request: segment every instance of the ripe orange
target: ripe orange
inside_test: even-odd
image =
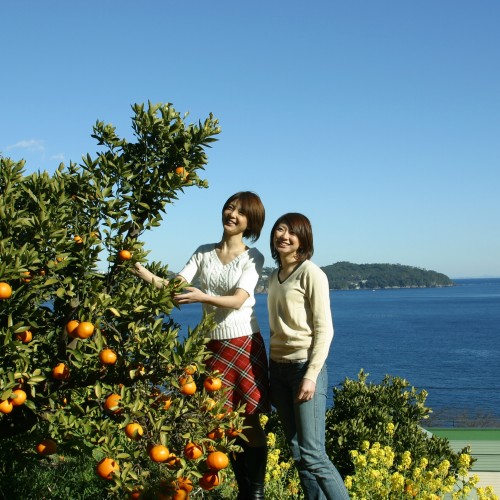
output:
[[[141,494],[142,494],[141,490],[135,489],[129,493],[128,500],[138,500],[141,498]]]
[[[120,251],[119,250],[118,256],[120,260],[125,261],[130,260],[132,256],[131,252],[128,250],[124,249]]]
[[[17,389],[12,392],[13,398],[12,395],[10,399],[13,406],[20,406],[24,404],[27,398],[27,395],[25,391],[21,389]]]
[[[164,462],[169,458],[170,454],[170,453],[167,447],[163,445],[156,445],[151,447],[149,451],[149,455],[152,461],[157,462]]]
[[[225,432],[226,436],[230,437],[231,438],[236,438],[242,431],[242,429],[238,429],[232,426],[228,429]]]
[[[210,392],[214,392],[220,390],[222,387],[222,381],[220,378],[216,377],[207,377],[204,381],[204,386],[206,390]]]
[[[184,175],[185,170],[183,166],[178,166],[180,167],[176,167],[175,172],[177,175],[182,176]]]
[[[96,474],[102,478],[107,480],[111,480],[114,473],[119,472],[119,467],[115,460],[107,457],[101,460],[96,467]]]
[[[36,445],[36,450],[40,455],[47,456],[56,453],[57,449],[57,445],[55,441],[49,438],[42,441]]]
[[[13,409],[13,405],[11,400],[7,399],[6,400],[2,400],[0,403],[0,413],[6,414],[11,413]]]
[[[28,271],[22,273],[23,278],[23,282],[28,283],[32,280],[32,277],[30,272]]]
[[[181,459],[174,454],[176,453],[170,453],[166,461],[165,462],[168,468],[173,469],[181,465]]]
[[[16,336],[17,339],[24,343],[29,343],[32,339],[32,332],[28,330],[27,331],[21,332],[19,332]]]
[[[80,323],[78,320],[71,320],[66,324],[65,328],[67,333],[70,337],[75,338],[77,337],[76,330]]]
[[[117,359],[117,354],[112,350],[108,348],[102,350],[99,354],[99,358],[101,362],[102,363],[106,365],[112,365],[116,363]]]
[[[177,485],[178,489],[180,489],[184,490],[189,493],[193,490],[193,485],[191,479],[190,479],[186,477],[181,477],[177,478]]]
[[[200,445],[190,442],[184,447],[184,455],[187,459],[194,460],[198,459],[199,457],[203,455],[203,450]]]
[[[128,424],[125,428],[125,432],[127,436],[131,439],[136,440],[140,439],[143,435],[144,431],[141,425],[135,422],[133,422]]]
[[[193,375],[195,372],[196,374],[197,369],[196,365],[190,364],[184,368],[184,373],[188,375]]]
[[[223,452],[219,451],[215,451],[210,453],[209,452],[206,462],[208,468],[216,471],[224,469],[229,465],[229,459],[227,455]]]
[[[77,235],[75,235],[74,238],[75,243],[79,244],[83,243],[83,238],[81,236]]]
[[[189,494],[186,490],[182,489],[179,488],[174,491],[171,496],[171,500],[184,500],[189,498]]]
[[[8,283],[4,282],[0,282],[0,299],[7,299],[11,297],[12,293],[12,289],[10,285]]]
[[[215,400],[211,398],[206,398],[208,399],[205,399],[202,405],[202,410],[207,411],[207,412],[212,410],[215,406],[216,405],[216,401]]]
[[[221,479],[216,471],[210,470],[201,477],[199,481],[199,485],[202,489],[207,490],[211,490],[221,484]]]
[[[224,435],[224,431],[223,429],[218,427],[207,433],[207,438],[211,439],[212,440],[216,440],[221,439]]]
[[[183,394],[187,395],[191,395],[195,393],[197,388],[197,387],[194,381],[186,383],[182,385],[181,384],[180,392]]]
[[[95,328],[93,324],[89,322],[81,322],[76,329],[76,334],[78,338],[85,339],[91,336],[94,332]]]
[[[195,393],[197,388],[195,383],[191,375],[185,375],[180,377],[179,378],[180,392],[186,395],[191,395]]]
[[[164,405],[163,408],[164,410],[168,410],[170,408],[172,401],[172,399],[170,398],[166,398],[161,400],[164,401]]]
[[[65,364],[61,362],[54,367],[52,371],[53,378],[57,380],[66,380],[68,379],[70,375],[69,369]]]
[[[121,396],[115,393],[111,393],[106,399],[104,404],[104,408],[109,412],[115,414],[119,414],[122,410],[119,406],[119,401],[121,400]]]

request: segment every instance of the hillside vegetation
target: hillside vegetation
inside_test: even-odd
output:
[[[398,264],[355,264],[347,262],[338,262],[321,268],[328,277],[330,289],[348,290],[353,289],[372,289],[395,288],[429,287],[454,286],[453,281],[445,274],[410,266]],[[274,268],[264,268],[260,286],[262,291],[267,290],[267,280]]]

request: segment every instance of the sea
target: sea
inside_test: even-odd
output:
[[[346,378],[356,379],[361,369],[368,374],[368,381],[378,385],[386,375],[404,378],[411,386],[429,393],[425,404],[435,412],[453,413],[484,414],[500,420],[500,278],[490,279],[455,279],[453,287],[362,290],[331,290],[330,295],[335,334],[327,360],[330,387],[339,387]],[[195,327],[201,316],[201,305],[194,304],[175,311],[172,315],[185,332],[188,326]],[[256,313],[267,346],[269,335],[266,294],[256,294]],[[329,390],[329,406],[333,403],[333,390]]]

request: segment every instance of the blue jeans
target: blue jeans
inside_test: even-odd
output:
[[[328,377],[325,364],[317,378],[315,394],[310,401],[299,403],[295,401],[299,386],[307,369],[307,362],[301,363],[278,363],[270,360],[270,371],[271,400],[278,413],[280,419],[298,471],[301,483],[306,500],[341,500],[350,499],[340,474],[330,460],[325,450],[325,423],[326,401]]]

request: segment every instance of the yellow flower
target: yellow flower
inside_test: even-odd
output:
[[[362,442],[360,449],[361,451],[365,451],[369,449],[370,447],[370,442],[366,440]]]
[[[403,454],[401,462],[401,467],[404,469],[409,469],[410,466],[412,461],[411,459],[411,455],[409,451],[405,451]]]
[[[264,428],[266,425],[269,419],[269,417],[268,416],[264,414],[260,414],[259,418],[260,420],[261,426]]]
[[[387,424],[386,428],[386,432],[389,436],[393,436],[395,431],[395,427],[393,423],[391,422]]]
[[[348,490],[352,488],[353,484],[353,478],[350,476],[346,476],[344,480],[345,485]]]

